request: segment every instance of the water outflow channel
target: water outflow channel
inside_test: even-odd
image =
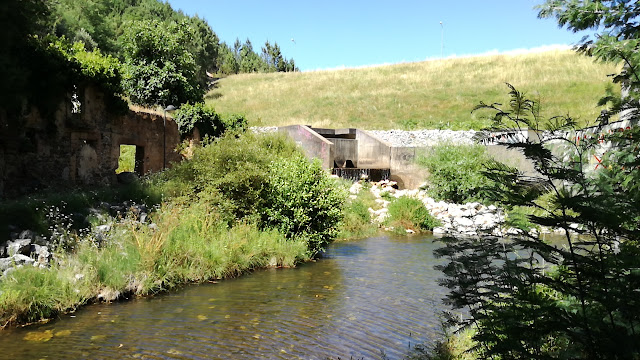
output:
[[[295,359],[380,358],[382,349],[390,359],[402,358],[409,345],[437,339],[440,329],[439,313],[446,307],[440,302],[446,290],[436,284],[442,274],[434,269],[433,249],[440,246],[429,237],[377,237],[353,242],[336,244],[330,247],[323,259],[292,269],[272,269],[217,283],[189,286],[177,291],[153,297],[112,304],[91,305],[48,324],[0,331],[0,359],[116,359],[129,358],[152,359]]]

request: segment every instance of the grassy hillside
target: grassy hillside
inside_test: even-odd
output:
[[[206,101],[220,112],[233,112],[245,114],[251,126],[278,126],[294,124],[307,124],[319,127],[357,127],[367,129],[424,129],[447,128],[456,130],[481,128],[489,123],[481,114],[471,114],[471,109],[481,101],[506,103],[508,90],[504,83],[508,82],[542,102],[544,115],[569,114],[580,119],[579,122],[593,121],[601,111],[595,106],[610,80],[606,75],[616,72],[616,67],[609,64],[596,63],[591,59],[566,50],[514,55],[500,55],[438,60],[366,68],[296,73],[252,74],[236,75],[219,80],[218,87],[207,94]]]

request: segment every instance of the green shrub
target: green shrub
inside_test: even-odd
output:
[[[344,208],[344,217],[340,225],[340,232],[337,238],[343,240],[357,238],[362,238],[374,235],[378,230],[378,226],[372,223],[371,215],[368,208],[374,208],[378,205],[375,201],[375,197],[370,191],[370,183],[364,182],[362,188],[358,194],[347,199]],[[349,181],[344,181],[343,185],[345,188],[353,184]]]
[[[202,103],[196,103],[192,105],[188,103],[182,105],[176,113],[174,119],[178,126],[180,134],[183,139],[197,128],[201,137],[205,138],[206,136],[214,138],[220,137],[226,130],[226,125],[221,118],[212,107],[207,106]]]
[[[429,155],[419,158],[419,163],[426,167],[429,172],[428,183],[428,194],[438,200],[443,200],[461,203],[484,200],[480,190],[488,185],[491,181],[483,173],[485,166],[491,159],[487,153],[485,147],[480,145],[459,145],[445,144],[434,147]]]
[[[433,228],[441,225],[439,221],[430,214],[428,210],[424,205],[421,200],[414,198],[403,196],[392,201],[388,206],[388,214],[389,212],[388,224],[400,230],[405,229],[410,229],[418,231],[425,230],[432,230]]]
[[[207,138],[211,139],[218,138],[228,131],[235,132],[244,132],[247,128],[247,120],[243,115],[237,114],[221,115],[215,112],[214,108],[201,103],[190,104],[186,103],[181,106],[174,118],[177,124],[182,139],[189,135],[197,128],[200,135],[203,139]]]
[[[265,226],[275,228],[289,238],[297,239],[301,237],[306,239],[309,252],[313,256],[324,249],[338,235],[338,226],[343,217],[343,206],[346,195],[341,187],[323,170],[319,161],[315,160],[310,163],[302,154],[296,157],[281,159],[272,163],[270,168],[267,186],[264,192],[265,202],[263,212],[262,221]]]
[[[259,135],[248,132],[240,134],[227,134],[208,145],[195,149],[192,159],[178,164],[171,169],[152,178],[151,182],[166,196],[185,196],[214,199],[227,210],[233,219],[259,218],[263,204],[263,188],[269,181],[269,169],[271,162],[283,158],[302,156],[295,144],[285,135],[280,133]]]
[[[248,122],[245,116],[240,114],[227,114],[222,117],[222,121],[226,130],[226,131],[230,131],[241,132],[246,131],[248,126]]]

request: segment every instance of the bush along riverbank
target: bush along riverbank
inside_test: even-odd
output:
[[[368,194],[373,199],[367,209],[370,221],[381,229],[399,234],[411,234],[432,231],[435,236],[461,236],[465,237],[486,236],[514,236],[524,234],[522,227],[511,226],[514,219],[519,213],[507,213],[502,209],[494,205],[487,205],[477,202],[470,202],[462,204],[436,200],[429,196],[429,191],[421,189],[398,190],[395,182],[384,180],[376,183],[368,183],[358,182],[353,184],[349,190],[352,201],[361,197],[363,192]],[[531,235],[542,233],[553,233],[552,229],[541,227],[524,228]]]
[[[14,237],[30,238],[33,245],[46,240],[49,254],[38,267],[27,261],[20,267],[14,259],[0,280],[0,325],[21,324],[45,320],[93,301],[109,301],[134,296],[143,296],[170,289],[185,283],[208,281],[237,276],[255,269],[269,267],[290,267],[315,257],[338,235],[346,194],[346,186],[325,173],[317,162],[308,162],[289,140],[277,134],[259,135],[244,133],[227,135],[195,150],[192,159],[175,165],[172,169],[145,179],[141,187],[148,196],[160,194],[164,200],[154,211],[132,203],[104,204],[104,208],[121,207],[123,211],[114,217],[98,205],[92,211],[91,226],[79,231],[71,225],[72,217],[59,208],[59,213],[52,212],[49,231],[43,236],[23,232]]]

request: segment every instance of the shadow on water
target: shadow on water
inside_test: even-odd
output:
[[[319,261],[303,265],[295,269],[271,269],[218,283],[189,286],[177,292],[120,303],[95,305],[84,308],[73,315],[41,326],[6,330],[0,336],[0,345],[6,358],[42,358],[55,359],[88,358],[196,359],[217,358],[249,359],[264,358],[274,359],[379,358],[382,349],[389,358],[401,358],[410,344],[434,339],[439,331],[439,314],[444,308],[440,301],[446,291],[436,284],[441,274],[432,268],[435,263],[431,250],[439,246],[427,237],[377,237],[354,242],[333,244]]]

